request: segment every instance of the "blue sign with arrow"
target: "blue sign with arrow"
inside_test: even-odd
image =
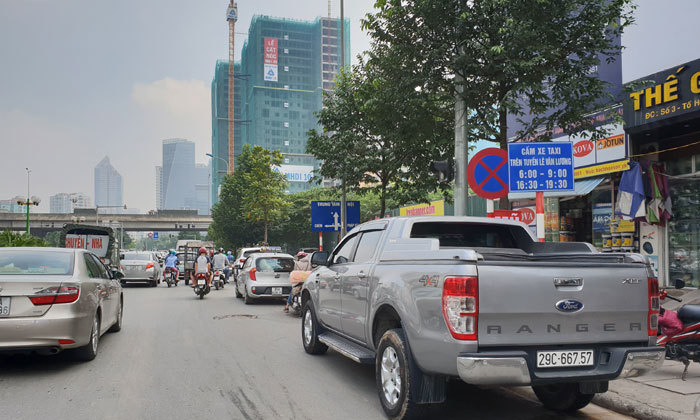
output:
[[[311,201],[311,223],[313,232],[338,232],[341,228],[341,205],[340,201]],[[360,224],[360,201],[346,201],[346,208],[347,229],[348,231]]]

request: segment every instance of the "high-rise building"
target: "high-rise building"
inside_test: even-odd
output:
[[[0,200],[0,212],[5,213],[22,213],[26,212],[26,206],[18,205],[16,199],[6,199],[4,200]],[[30,212],[34,212],[33,206],[30,206]]]
[[[340,62],[340,19],[318,18],[312,22],[264,16],[254,16],[241,55],[241,62],[235,64],[236,79],[234,84],[235,128],[235,156],[239,154],[243,144],[259,145],[268,149],[281,151],[284,156],[282,170],[290,181],[289,192],[296,192],[311,188],[307,182],[318,163],[314,158],[306,153],[307,131],[318,127],[316,113],[322,108],[322,91],[332,89]],[[218,157],[226,159],[228,155],[227,130],[227,90],[228,62],[217,61],[212,88],[212,152],[215,157],[212,162],[212,196],[216,198],[221,177],[218,172],[224,164]],[[344,53],[347,64],[350,59],[350,24],[346,19],[345,26]]]
[[[210,170],[209,165],[201,164],[195,164],[195,144],[185,139],[165,139],[163,143],[163,167],[156,167],[156,181],[160,180],[160,196],[156,186],[156,195],[161,197],[159,209],[174,210],[189,209],[198,210],[199,214],[209,214],[210,203],[209,194],[209,182]]]
[[[161,166],[156,166],[156,209],[159,210],[163,208],[163,175],[162,171],[163,167]]]
[[[121,176],[111,164],[108,157],[106,155],[103,160],[98,163],[94,170],[94,172],[95,206],[110,206],[114,207],[110,212],[117,213],[119,209],[115,207],[123,206],[123,185]]]
[[[50,213],[72,213],[75,208],[92,208],[92,201],[90,197],[80,192],[75,193],[59,193],[50,197]]]

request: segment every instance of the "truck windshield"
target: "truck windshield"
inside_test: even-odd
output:
[[[411,233],[411,238],[432,238],[440,240],[440,247],[471,248],[517,248],[517,243],[514,237],[511,226],[494,224],[463,223],[445,222],[420,222],[413,225]]]

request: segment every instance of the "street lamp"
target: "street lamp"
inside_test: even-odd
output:
[[[99,224],[99,209],[102,208],[122,208],[126,210],[127,209],[127,205],[125,204],[122,206],[104,206],[96,205],[96,224]]]
[[[214,155],[210,153],[206,153],[206,156],[213,158],[218,159],[222,161],[226,164],[226,173],[228,173],[228,161],[220,157]]]
[[[39,197],[35,196],[30,197],[30,188],[29,183],[31,170],[29,168],[25,168],[27,172],[27,194],[26,198],[19,196],[15,197],[17,204],[21,206],[26,206],[26,233],[30,234],[29,221],[30,206],[33,205],[38,206],[42,200]]]

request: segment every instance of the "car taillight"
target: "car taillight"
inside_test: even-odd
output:
[[[29,297],[30,301],[36,306],[44,305],[48,305],[60,303],[68,303],[75,302],[79,296],[80,288],[76,286],[64,286],[60,287],[51,287],[43,289],[37,292],[32,296]]]
[[[658,320],[660,309],[659,284],[657,278],[650,277],[648,280],[648,336],[656,336],[658,329]]]
[[[239,260],[240,263],[245,263],[246,259],[247,258],[242,258],[240,259]]]
[[[256,273],[257,269],[256,268],[252,268],[249,273],[250,278],[252,281],[256,281]]]
[[[444,280],[442,300],[444,317],[448,327],[453,337],[460,340],[477,340],[478,304],[478,279],[475,277],[449,277]]]
[[[152,268],[154,267],[154,263],[147,263],[146,268],[147,270]]]

